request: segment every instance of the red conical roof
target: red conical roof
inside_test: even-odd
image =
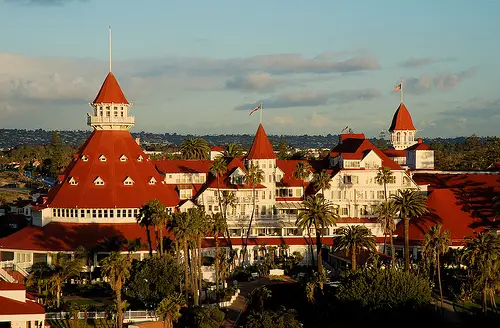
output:
[[[416,129],[413,124],[411,116],[405,105],[401,103],[394,115],[391,126],[390,125],[389,131],[400,130],[416,130]]]
[[[258,129],[254,138],[252,146],[246,158],[249,159],[275,159],[276,157],[271,144],[261,123],[258,128]]]
[[[162,184],[162,177],[134,139],[129,131],[95,130],[83,145],[61,176],[62,182],[51,189],[48,195],[47,206],[53,208],[139,208],[145,203],[156,198],[167,207],[177,206],[179,198],[172,185]],[[104,185],[97,185],[93,182],[99,177],[103,181]],[[128,179],[134,181],[130,186],[123,183]],[[99,159],[104,156],[103,160]]]
[[[118,82],[112,72],[109,72],[104,81],[93,103],[118,103],[129,104],[122,91]]]

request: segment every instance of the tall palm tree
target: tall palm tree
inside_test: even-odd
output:
[[[208,143],[205,139],[201,138],[186,138],[181,141],[180,148],[181,154],[184,159],[197,160],[203,160],[208,158],[210,152],[210,148]]]
[[[146,229],[149,231],[147,224],[148,224],[154,227],[155,238],[156,242],[156,250],[161,257],[163,254],[163,230],[170,218],[166,210],[166,208],[160,201],[155,199],[156,200],[151,200],[142,206],[141,210],[139,211],[139,215],[138,219],[141,225],[146,226]],[[151,245],[150,251],[152,251],[152,247]],[[150,239],[148,236],[148,243]],[[142,221],[146,221],[143,223]]]
[[[56,293],[57,304],[57,308],[60,308],[60,299],[62,287],[62,283],[66,280],[75,277],[79,276],[82,270],[84,264],[84,260],[80,257],[76,257],[73,259],[69,259],[67,254],[57,253],[52,256],[52,269],[50,274],[49,283],[53,292]]]
[[[202,239],[209,233],[210,229],[208,222],[211,220],[202,208],[192,208],[187,211],[187,216],[189,219],[191,225],[192,241],[193,246],[192,253],[192,263],[191,267],[192,281],[192,291],[194,295],[194,305],[199,306],[199,298],[202,288],[202,274],[201,269],[202,263],[201,259]]]
[[[301,229],[315,227],[316,237],[317,267],[319,276],[323,273],[322,266],[321,252],[322,246],[322,239],[321,241],[322,230],[330,226],[334,226],[338,217],[336,210],[333,204],[329,202],[321,195],[316,195],[312,196],[308,196],[303,203],[305,210],[299,214],[296,222],[296,226]]]
[[[305,193],[305,179],[307,179],[311,173],[311,166],[308,162],[303,161],[299,162],[298,162],[294,170],[293,175],[295,179],[300,180],[301,180],[302,184],[302,197],[303,201],[306,198]]]
[[[375,180],[379,185],[383,185],[384,189],[384,198],[386,202],[388,198],[387,195],[387,185],[388,183],[392,183],[394,180],[393,172],[388,167],[384,167],[379,170],[375,179]]]
[[[445,254],[448,250],[451,239],[449,230],[443,230],[441,225],[437,225],[430,228],[428,232],[426,233],[424,238],[423,253],[427,258],[433,262],[437,271],[437,276],[439,289],[441,300],[441,308],[444,302],[442,288],[441,280],[440,261],[440,256]]]
[[[232,144],[228,144],[224,152],[223,156],[227,158],[237,158],[242,156],[243,152],[241,147],[239,144],[231,143]]]
[[[222,213],[222,202],[220,190],[220,179],[222,175],[223,177],[227,170],[227,166],[225,158],[219,156],[214,160],[210,167],[210,172],[216,177],[217,185],[217,199],[219,207],[219,209]]]
[[[216,293],[218,296],[219,284],[219,263],[218,259],[219,255],[219,234],[224,233],[227,228],[227,224],[226,222],[220,213],[216,213],[211,216],[210,224],[211,228],[210,230],[214,237],[215,241],[215,277],[216,289]]]
[[[172,219],[167,226],[168,230],[172,233],[175,239],[181,246],[183,254],[184,276],[185,294],[186,300],[188,297],[188,292],[190,288],[189,271],[189,249],[188,244],[191,239],[192,233],[192,226],[190,221],[190,217],[188,217],[187,213],[175,213],[172,215]]]
[[[131,263],[129,258],[120,254],[119,252],[113,252],[110,256],[106,257],[103,261],[102,268],[102,272],[109,280],[110,285],[116,296],[117,327],[122,328],[123,324],[122,293],[122,288],[127,279],[130,277],[130,273]]]
[[[185,302],[183,298],[180,295],[176,296],[171,295],[161,301],[156,309],[156,313],[161,321],[163,321],[165,328],[173,328],[173,323],[178,321],[181,316],[180,311]]]
[[[396,227],[394,222],[394,218],[396,217],[397,212],[395,207],[394,200],[387,200],[378,205],[375,209],[374,213],[377,217],[380,224],[384,232],[384,246],[383,253],[386,254],[386,238],[388,233],[390,236],[391,262],[394,263],[395,257],[395,251],[393,241],[393,232]]]
[[[334,237],[334,251],[345,250],[347,256],[351,255],[351,266],[354,272],[357,268],[357,256],[361,250],[366,249],[372,251],[376,251],[375,236],[372,235],[370,230],[364,226],[358,225],[350,225],[337,229],[338,236]]]
[[[150,227],[154,225],[153,218],[153,210],[148,201],[148,203],[145,204],[140,208],[139,213],[136,219],[137,221],[141,227],[145,227],[146,231],[148,245],[149,247],[149,253],[151,258],[153,252],[152,243],[150,231]]]
[[[243,261],[247,256],[248,241],[251,231],[252,225],[256,210],[256,186],[264,181],[264,174],[263,170],[256,165],[252,163],[248,169],[247,173],[245,177],[245,183],[251,186],[252,190],[252,199],[253,207],[248,228],[245,242],[243,246],[243,257],[244,255]]]
[[[230,234],[229,229],[227,225],[227,212],[228,208],[230,208],[234,209],[238,203],[238,200],[234,192],[228,190],[224,190],[223,192],[222,190],[222,198],[221,202],[222,208],[222,213],[223,217],[226,222],[226,236],[228,244],[229,244],[230,250],[232,250],[232,243]]]
[[[497,284],[499,279],[497,270],[500,266],[500,236],[486,232],[482,232],[471,238],[467,238],[467,243],[464,250],[463,257],[470,271],[469,273],[481,287],[482,291],[482,309],[485,314],[487,311],[487,301],[488,291],[491,290],[491,283],[495,280]]]
[[[394,201],[394,206],[396,211],[399,212],[399,216],[403,219],[404,223],[404,247],[405,267],[405,271],[409,272],[410,265],[409,248],[409,225],[410,219],[420,217],[428,212],[426,205],[426,198],[420,192],[415,190],[406,189],[404,190],[398,190],[398,194],[390,196]]]
[[[325,189],[329,189],[331,185],[331,177],[326,171],[322,171],[314,174],[313,179],[313,183],[315,188],[321,190],[321,192],[324,196],[324,193]]]

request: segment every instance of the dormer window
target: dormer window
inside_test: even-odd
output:
[[[120,160],[122,162],[124,162],[128,160],[128,159],[125,155],[121,155]]]
[[[82,155],[81,158],[82,161],[87,162],[88,161],[88,157],[86,155]]]
[[[142,162],[143,158],[142,155],[139,155],[139,157],[137,159],[138,162]]]
[[[71,185],[78,185],[78,181],[75,181],[77,180],[73,177],[70,177],[68,183]]]
[[[107,159],[104,155],[100,155],[99,160],[102,162],[106,162],[107,160]]]
[[[127,177],[123,182],[124,185],[133,185],[134,183],[134,182],[131,177],[127,176]]]
[[[98,176],[93,182],[95,185],[104,185],[104,180]]]
[[[157,180],[153,177],[151,177],[148,183],[150,184],[148,185],[152,185],[156,184]]]

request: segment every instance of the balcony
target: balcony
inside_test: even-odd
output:
[[[106,124],[115,125],[134,125],[135,121],[135,117],[134,116],[124,117],[104,117],[98,116],[88,115],[87,120],[87,124],[92,125]]]

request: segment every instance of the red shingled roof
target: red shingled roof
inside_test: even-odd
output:
[[[104,103],[129,104],[120,87],[118,82],[112,72],[109,72],[104,81],[96,97],[93,102],[95,104],[100,103]]]
[[[253,141],[252,147],[247,155],[247,159],[275,159],[276,155],[273,150],[273,148],[263,128],[262,124],[260,123]]]
[[[402,170],[401,166],[392,160],[380,150],[375,146],[367,139],[363,139],[360,137],[364,135],[352,134],[341,135],[342,142],[333,148],[330,154],[331,157],[336,157],[340,155],[345,159],[355,159],[362,160],[370,151],[374,151],[378,157],[382,160],[382,166],[390,168],[392,170]]]
[[[178,204],[179,198],[173,186],[161,183],[163,179],[135,141],[131,134],[127,131],[96,130],[88,138],[62,176],[62,182],[51,189],[45,206],[59,208],[139,208],[145,203],[153,199],[158,199],[166,206],[174,206]],[[98,176],[104,181],[104,185],[95,185],[94,181]],[[124,181],[128,176],[134,181],[133,185],[124,185]],[[68,182],[72,178],[77,181],[77,185],[73,185]],[[107,158],[105,162],[98,160],[102,154]],[[156,180],[156,184],[148,184],[152,177]],[[127,157],[125,161],[120,160],[123,154]],[[83,154],[87,158],[87,162],[82,159]]]
[[[17,283],[11,283],[4,281],[0,281],[0,291],[4,291],[21,290],[25,290],[25,286],[21,284]]]
[[[500,175],[472,174],[439,174],[415,173],[412,178],[419,184],[429,184],[428,188],[430,192],[427,199],[427,205],[430,213],[424,217],[410,220],[410,239],[414,241],[423,241],[425,234],[431,226],[438,224],[451,231],[451,237],[454,245],[460,245],[464,244],[465,237],[474,235],[474,231],[481,231],[486,228],[500,228],[500,221],[495,221],[492,212],[493,203],[492,198],[500,192]],[[402,237],[404,233],[402,224],[399,224],[395,233]]]
[[[302,187],[302,180],[294,178],[294,172],[299,162],[308,162],[305,160],[277,160],[276,163],[278,168],[280,168],[284,173],[283,177],[279,183],[279,186],[294,187]],[[306,189],[310,182],[305,182],[304,185]],[[311,173],[313,173],[313,169],[311,166]]]
[[[405,105],[401,103],[398,108],[393,117],[393,118],[389,131],[400,130],[416,130],[413,124],[411,116]]]
[[[386,155],[391,158],[398,157],[406,157],[406,150],[398,150],[392,149],[388,149],[386,150],[382,150],[382,152]]]
[[[0,315],[17,315],[40,314],[45,314],[45,311],[43,305],[34,302],[30,300],[23,302],[18,301],[5,297],[0,296]]]
[[[210,167],[213,161],[207,160],[158,160],[153,162],[158,170],[162,173],[166,174],[173,173],[207,173],[210,171]]]

